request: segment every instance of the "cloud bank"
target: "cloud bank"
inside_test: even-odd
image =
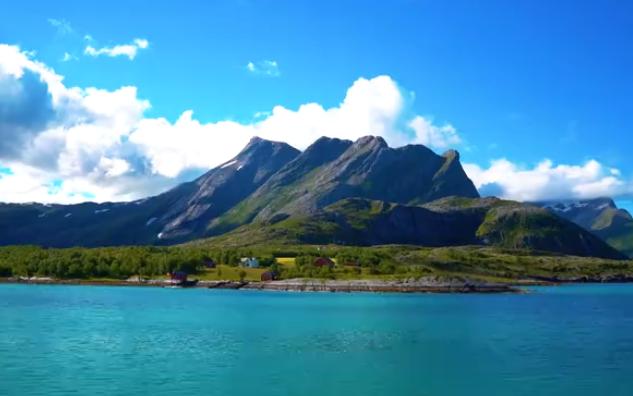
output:
[[[174,123],[162,117],[151,118],[144,115],[151,106],[149,101],[139,97],[136,87],[127,86],[112,90],[89,87],[69,87],[64,84],[63,77],[16,46],[0,44],[0,202],[46,202],[115,201],[135,199],[158,193],[224,162],[239,152],[253,136],[286,142],[302,150],[322,135],[353,140],[366,135],[381,135],[392,147],[419,142],[439,151],[460,144],[462,139],[454,126],[448,123],[436,124],[431,118],[412,112],[413,93],[404,90],[388,75],[358,79],[351,84],[338,105],[327,108],[318,103],[306,103],[293,110],[280,105],[256,114],[251,122],[244,123],[228,120],[205,122],[196,119],[192,110],[185,110]],[[625,182],[619,172],[593,160],[581,165],[558,165],[546,160],[532,168],[520,166],[505,159],[498,159],[486,167],[466,163],[465,169],[482,193],[520,200],[631,195],[631,183]],[[147,47],[147,43],[135,43],[135,50],[117,50],[118,56],[134,57],[139,48]],[[94,49],[108,56],[117,47]]]
[[[623,181],[619,170],[608,167],[595,160],[590,160],[581,165],[554,164],[552,160],[544,160],[532,168],[518,165],[506,159],[498,159],[491,162],[488,168],[483,168],[475,164],[465,164],[464,169],[482,195],[498,196],[519,201],[536,201],[566,199],[585,199],[605,196],[616,197],[633,194],[633,183]]]
[[[202,122],[195,118],[193,111],[187,110],[174,122],[161,118],[147,118],[144,113],[151,107],[150,102],[139,97],[136,87],[128,86],[111,91],[92,87],[66,87],[62,77],[16,46],[0,45],[0,167],[10,169],[11,173],[0,174],[0,201],[79,202],[90,198],[98,201],[135,199],[156,193],[226,161],[239,152],[253,136],[286,142],[302,150],[321,136],[355,139],[370,134],[383,136],[392,146],[420,142],[439,148],[444,148],[459,141],[456,129],[449,125],[437,126],[422,116],[410,113],[412,95],[406,92],[390,77],[359,78],[348,89],[339,105],[327,109],[318,103],[306,103],[293,110],[279,105],[246,123],[232,121]]]

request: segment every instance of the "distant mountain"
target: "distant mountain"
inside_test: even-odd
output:
[[[208,243],[223,245],[260,244],[341,244],[358,245],[409,244],[429,246],[486,245],[516,249],[527,249],[562,253],[571,255],[621,259],[625,256],[576,224],[561,218],[547,210],[535,206],[491,198],[476,198],[450,197],[434,201],[421,206],[410,206],[382,201],[354,198],[341,200],[313,213],[249,224],[222,236],[210,239]]]
[[[559,201],[541,202],[538,205],[548,209],[554,213],[577,224],[593,233],[609,243],[612,246],[628,255],[629,257],[633,257],[633,217],[628,211],[618,208],[612,199],[608,198],[596,198],[598,199],[571,201]]]
[[[254,221],[264,221],[275,218],[311,214],[328,205],[345,198],[359,197],[405,204],[418,204],[448,196],[479,197],[478,192],[466,175],[459,161],[459,154],[451,149],[441,157],[422,145],[411,145],[391,149],[381,137],[367,136],[354,142],[325,138],[321,138],[272,177],[247,199],[211,223],[207,234],[216,235]]]

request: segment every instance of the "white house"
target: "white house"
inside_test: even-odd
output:
[[[240,265],[243,267],[254,268],[258,268],[259,266],[259,262],[256,258],[252,257],[245,257],[240,259]]]

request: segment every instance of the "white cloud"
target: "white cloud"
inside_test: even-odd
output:
[[[65,52],[61,59],[61,62],[67,62],[75,60],[77,60],[79,59],[75,56],[67,52]]]
[[[349,88],[340,104],[327,108],[317,103],[307,103],[294,110],[278,105],[267,112],[262,112],[250,123],[227,121],[204,123],[196,119],[191,110],[185,111],[174,123],[162,118],[149,118],[144,115],[151,103],[140,98],[135,87],[123,87],[112,91],[95,88],[65,87],[62,77],[43,64],[32,60],[28,54],[14,46],[0,45],[0,82],[5,79],[18,87],[28,73],[37,76],[37,81],[50,96],[47,101],[53,112],[36,133],[27,137],[18,150],[19,156],[9,157],[0,150],[0,163],[14,174],[0,177],[0,201],[74,202],[85,200],[87,193],[97,201],[134,199],[157,193],[184,180],[191,171],[199,172],[224,163],[240,151],[252,136],[286,142],[302,150],[322,135],[353,140],[366,135],[379,135],[395,146],[421,141],[440,149],[460,139],[451,125],[436,126],[429,120],[410,112],[411,95],[405,93],[391,77],[359,78]],[[0,97],[8,88],[0,83]],[[12,129],[11,136],[18,134]]]
[[[59,34],[63,35],[72,33],[74,31],[72,27],[69,22],[63,19],[48,18],[48,23],[56,29]]]
[[[139,97],[136,87],[122,87],[112,91],[95,88],[66,87],[63,78],[45,65],[32,59],[33,55],[14,46],[0,45],[0,115],[0,164],[11,171],[0,174],[0,201],[79,202],[92,195],[96,201],[135,199],[157,193],[184,180],[191,171],[201,171],[222,164],[232,157],[254,136],[286,142],[302,150],[322,135],[353,140],[366,135],[380,135],[392,146],[420,143],[442,150],[462,141],[455,128],[447,123],[436,125],[431,119],[412,113],[411,108],[412,94],[403,91],[391,77],[359,78],[351,85],[338,105],[327,108],[317,103],[306,103],[293,110],[280,105],[257,115],[252,122],[221,121],[206,123],[198,121],[191,110],[184,111],[174,123],[164,118],[149,118],[144,116],[151,103]],[[620,171],[593,160],[580,165],[565,165],[546,160],[532,167],[518,165],[506,159],[497,159],[487,167],[465,164],[466,172],[482,192],[525,201],[564,198],[585,198],[608,195],[617,197],[633,193],[632,185],[623,179]],[[30,114],[44,114],[45,120],[32,128],[39,128],[26,136],[17,126],[12,111],[19,111],[18,120],[31,120]],[[39,84],[46,95],[30,102],[24,100],[34,87],[24,85],[30,75],[32,84]],[[3,151],[2,142],[19,141],[19,150]],[[32,102],[32,109],[22,104]],[[22,109],[10,104],[19,103]]]
[[[101,158],[97,167],[103,171],[106,177],[115,177],[123,175],[131,170],[131,165],[125,160],[119,158],[115,158],[101,157]]]
[[[445,124],[441,126],[434,125],[430,120],[420,116],[416,116],[408,125],[415,131],[417,137],[416,142],[424,145],[442,149],[457,145],[463,143],[457,132],[456,128],[449,124]]]
[[[487,169],[474,164],[464,164],[465,171],[483,195],[494,195],[520,201],[535,201],[576,198],[581,199],[609,196],[616,197],[633,193],[633,185],[621,179],[619,170],[607,167],[596,160],[590,160],[581,165],[554,164],[551,160],[545,160],[533,167],[520,166],[505,159],[498,159],[491,162]]]
[[[247,71],[253,74],[266,76],[271,77],[279,77],[281,74],[279,67],[278,62],[274,60],[264,60],[260,61],[254,62],[251,61],[247,63],[246,68]]]
[[[189,168],[208,168],[218,165],[227,160],[240,150],[252,136],[259,136],[266,139],[286,142],[302,150],[320,137],[325,136],[354,140],[367,135],[378,135],[384,137],[393,147],[423,140],[414,128],[400,128],[410,123],[405,114],[407,106],[406,100],[396,82],[388,76],[379,76],[372,79],[360,78],[349,88],[342,103],[332,108],[326,108],[316,103],[307,103],[294,110],[276,105],[270,113],[250,124],[243,124],[232,121],[225,121],[204,124],[194,119],[192,111],[187,111],[173,124],[164,119],[143,119],[130,135],[130,141],[136,145],[149,160],[153,172],[169,177],[174,177]],[[428,129],[441,129],[420,116],[413,116],[420,122],[424,122]],[[437,140],[428,142],[434,148],[446,148],[446,141]],[[453,130],[454,139],[458,139],[457,133]],[[434,146],[439,142],[441,147]]]
[[[96,48],[91,45],[85,46],[84,54],[89,56],[96,57],[103,55],[108,57],[127,56],[130,60],[134,60],[139,50],[148,48],[149,44],[148,40],[137,38],[128,44],[117,45],[109,47]],[[87,41],[92,41],[91,36],[88,40],[89,36],[85,36]]]

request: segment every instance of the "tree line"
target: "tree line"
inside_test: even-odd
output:
[[[176,271],[182,271],[192,274],[198,272],[209,260],[232,266],[237,266],[241,258],[255,256],[253,252],[233,249],[208,249],[192,247],[157,247],[143,246],[96,248],[84,248],[50,249],[34,246],[12,246],[0,248],[0,277],[19,276],[48,276],[58,278],[107,278],[124,279],[134,275],[138,275],[147,277],[165,274]],[[262,265],[270,265],[274,259],[271,255],[258,257]]]
[[[193,275],[199,271],[211,260],[218,264],[238,266],[242,257],[256,257],[262,267],[268,267],[279,273],[285,271],[284,277],[331,277],[331,268],[314,268],[313,263],[316,258],[321,256],[334,258],[339,267],[368,267],[370,273],[393,273],[395,267],[389,253],[365,248],[339,248],[323,250],[313,247],[298,246],[294,249],[290,248],[276,249],[228,249],[199,247],[194,245],[170,247],[140,246],[91,248],[72,248],[58,249],[33,246],[12,246],[0,248],[0,277],[21,276],[45,276],[59,278],[103,278],[124,279],[136,275],[147,277],[163,275],[175,271],[184,271]],[[276,257],[294,257],[297,265],[291,269],[283,268],[277,264]]]

